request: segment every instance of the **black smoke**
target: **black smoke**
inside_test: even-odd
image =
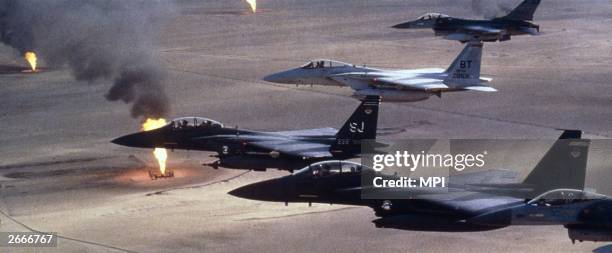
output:
[[[472,10],[477,14],[481,15],[486,18],[490,19],[503,16],[509,13],[515,6],[519,4],[515,1],[501,0],[472,0]]]
[[[163,65],[154,57],[156,37],[164,30],[164,26],[174,13],[174,9],[170,0],[0,0],[0,41],[16,49],[22,54],[28,51],[34,51],[49,67],[56,68],[68,66],[75,79],[88,82],[109,81],[113,83],[105,97],[110,101],[121,101],[132,104],[132,117],[163,117],[169,112],[169,102],[164,90],[167,73]]]

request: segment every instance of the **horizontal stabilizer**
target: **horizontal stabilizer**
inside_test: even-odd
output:
[[[533,35],[539,35],[539,29],[537,28],[531,28],[521,27],[520,30],[528,34]]]
[[[466,87],[462,87],[463,89],[472,91],[489,92],[496,92],[498,91],[494,88],[487,86],[468,86]]]
[[[492,81],[493,79],[494,78],[486,77],[480,77],[480,81],[483,82],[487,83]]]

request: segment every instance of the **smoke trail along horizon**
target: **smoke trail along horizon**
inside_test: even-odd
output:
[[[131,104],[131,117],[154,118],[166,116],[170,109],[168,98],[164,90],[167,73],[161,61],[154,59],[155,38],[175,12],[172,1],[152,0],[59,0],[49,1],[27,0],[1,0],[0,5],[0,41],[16,49],[22,55],[28,51],[33,51],[52,68],[68,66],[76,80],[91,82],[109,80],[113,83],[105,96],[108,101],[121,101]]]

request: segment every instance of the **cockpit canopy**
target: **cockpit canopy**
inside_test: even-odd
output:
[[[315,177],[324,176],[334,175],[339,174],[360,174],[366,167],[358,163],[347,161],[331,160],[333,161],[324,161],[312,164],[294,173],[297,174],[302,174],[307,173]]]
[[[338,67],[351,66],[350,64],[338,61],[319,59],[305,63],[301,68],[304,69],[310,69],[327,68]]]
[[[441,18],[446,18],[450,16],[444,14],[438,13],[426,13],[418,18],[418,20],[426,21],[429,20]]]
[[[221,128],[224,126],[220,122],[206,118],[198,117],[181,117],[183,118],[178,118],[171,121],[169,124],[172,128],[173,129],[179,129],[198,128],[213,127],[217,127]]]
[[[528,202],[527,203],[534,206],[549,206],[562,205],[597,199],[601,199],[608,198],[604,195],[580,190],[572,189],[558,189],[556,190],[548,191],[536,197]]]

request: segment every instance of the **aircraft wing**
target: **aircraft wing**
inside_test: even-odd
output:
[[[403,201],[413,201],[417,200],[421,205],[435,207],[436,210],[451,210],[454,212],[460,212],[469,216],[473,216],[484,213],[491,208],[497,207],[501,205],[520,202],[522,203],[523,199],[509,196],[479,192],[466,191],[461,189],[445,188],[413,188],[409,189],[401,188],[385,188],[381,189],[375,188],[370,189],[366,188],[351,188],[344,191],[359,192],[364,196],[374,199],[379,199],[383,196],[393,202],[401,203]],[[376,210],[379,206],[370,206]]]
[[[271,133],[289,136],[298,136],[302,137],[315,136],[333,136],[337,133],[338,129],[327,127],[329,128],[304,129],[289,131],[285,131],[271,132]]]
[[[255,147],[266,150],[279,152],[281,154],[297,157],[310,158],[314,158],[333,157],[329,150],[330,146],[326,144],[316,143],[298,140],[285,139],[287,140],[268,140],[250,141],[247,145]]]
[[[426,195],[422,196],[422,201],[431,203],[436,207],[460,212],[471,215],[477,215],[487,211],[488,210],[503,205],[512,203],[523,202],[523,199],[513,197],[509,197],[492,194],[468,192],[458,192],[456,193],[449,193],[433,195]]]
[[[442,89],[448,89],[449,87],[445,84],[441,82],[442,81],[437,79],[419,78],[398,78],[385,77],[381,78],[374,79],[376,83],[385,85],[394,86],[398,89],[410,89],[415,90],[430,91]]]

